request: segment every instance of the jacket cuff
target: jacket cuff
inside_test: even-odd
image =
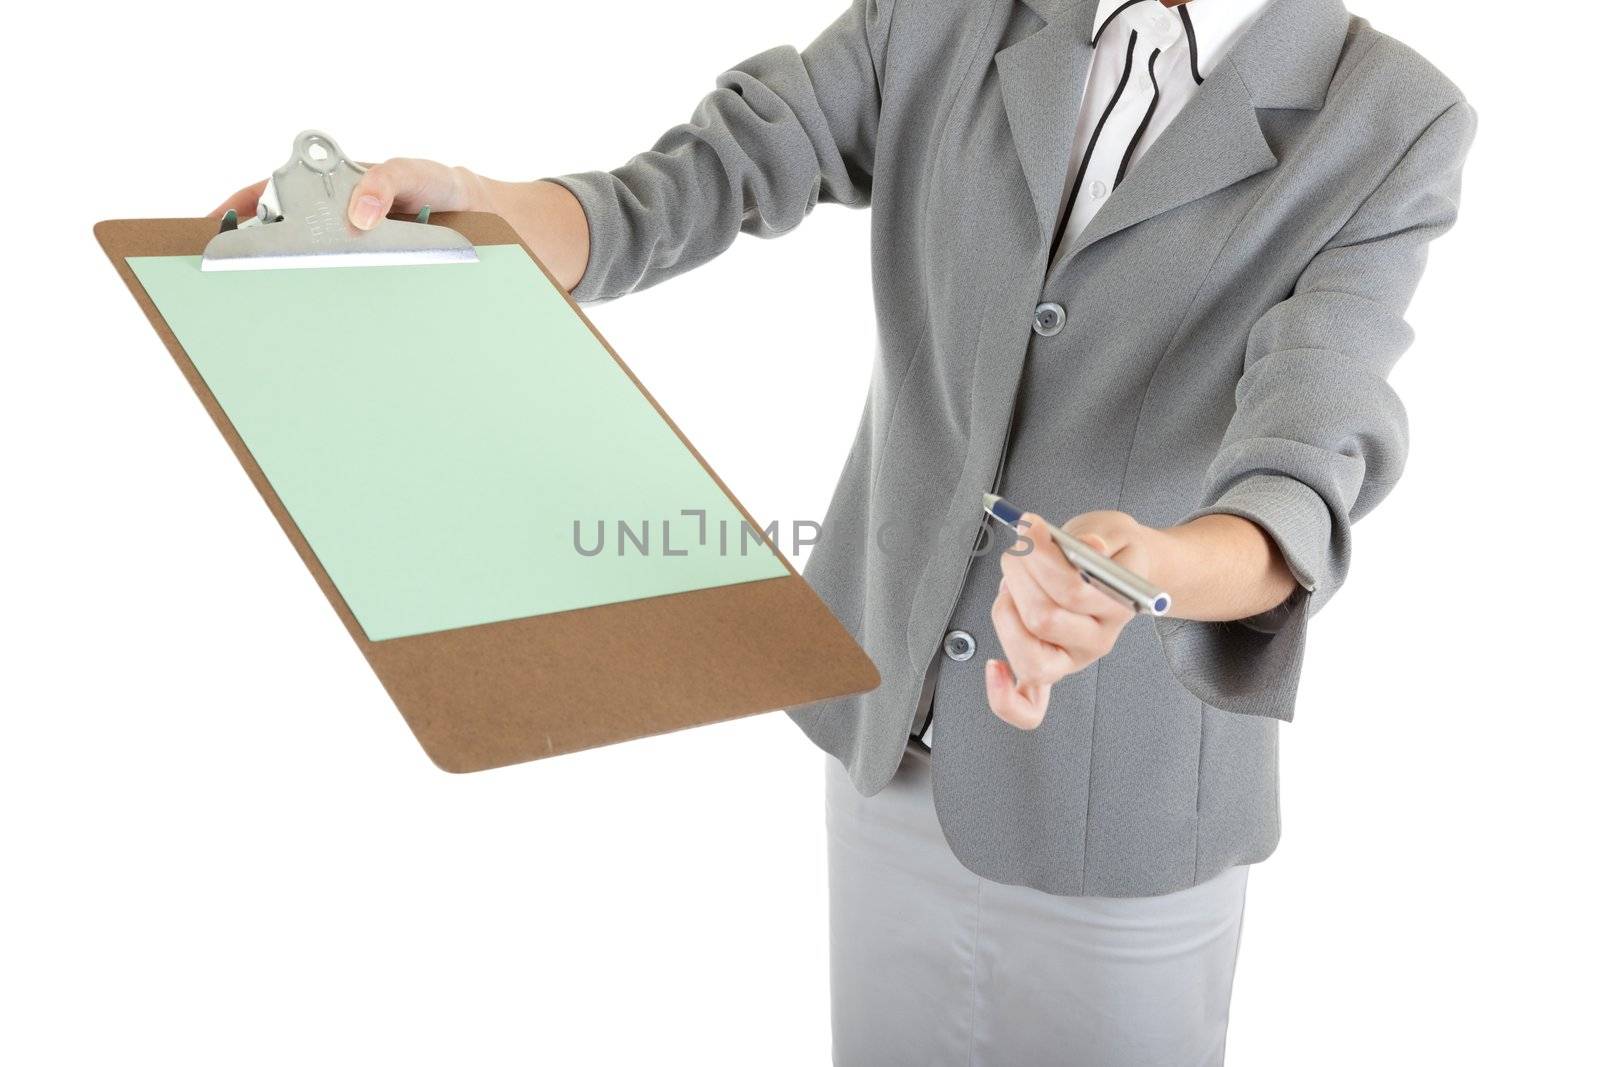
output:
[[[579,303],[597,303],[623,294],[619,292],[606,292],[605,281],[609,268],[623,242],[624,233],[621,214],[616,205],[611,189],[614,177],[606,171],[592,171],[544,179],[567,188],[579,202],[587,219],[589,246],[586,269],[579,283],[571,291],[572,298]]]
[[[1326,504],[1314,490],[1296,479],[1276,474],[1253,474],[1234,483],[1212,504],[1190,515],[1230,514],[1255,522],[1273,539],[1300,585],[1283,604],[1250,619],[1223,623],[1168,619],[1156,619],[1156,630],[1170,668],[1184,687],[1208,705],[1230,711],[1291,721],[1310,617],[1330,592],[1333,522]]]
[[[1328,506],[1318,493],[1296,478],[1275,474],[1254,474],[1239,480],[1222,493],[1215,503],[1192,514],[1190,519],[1210,514],[1229,514],[1252,521],[1273,539],[1301,588],[1301,593],[1314,599],[1330,570],[1333,526]]]

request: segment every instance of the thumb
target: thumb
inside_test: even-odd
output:
[[[380,164],[369,168],[361,178],[353,191],[347,211],[349,222],[356,228],[363,231],[371,230],[385,217],[393,206],[396,194],[396,185],[394,177],[384,165]]]
[[[427,205],[438,211],[469,210],[475,205],[468,172],[428,160],[405,158],[395,158],[369,167],[358,182],[347,210],[350,223],[360,230],[370,230],[392,211],[415,212]]]

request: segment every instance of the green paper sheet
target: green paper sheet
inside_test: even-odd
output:
[[[480,246],[478,264],[201,272],[199,257],[134,257],[128,263],[193,361],[371,641],[784,576],[789,573],[776,555],[745,527],[737,509],[519,245]]]

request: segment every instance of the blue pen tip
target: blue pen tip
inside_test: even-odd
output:
[[[1002,523],[1014,526],[1021,520],[1024,512],[1002,497],[990,494],[985,497],[986,510]]]
[[[1170,601],[1168,597],[1164,596],[1156,597],[1153,603],[1153,609],[1155,614],[1164,614],[1170,606]]]

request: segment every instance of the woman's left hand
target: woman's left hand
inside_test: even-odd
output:
[[[989,660],[986,666],[986,688],[991,709],[999,718],[1021,729],[1032,730],[1044,720],[1052,686],[1066,676],[1081,670],[1108,653],[1135,612],[1126,604],[1089,582],[1065,557],[1036,514],[1026,514],[1019,525],[1023,537],[1002,555],[1003,576],[991,616],[1007,660]],[[1082,514],[1061,528],[1133,572],[1150,576],[1162,532],[1141,525],[1127,513],[1104,511]]]

